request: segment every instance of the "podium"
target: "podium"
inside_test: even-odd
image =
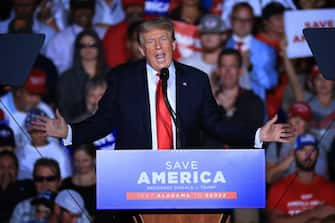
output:
[[[185,150],[163,151],[140,150],[118,151],[97,151],[97,210],[107,210],[117,213],[129,212],[137,216],[137,221],[147,223],[172,222],[229,222],[226,215],[222,215],[225,209],[240,208],[265,208],[265,150],[254,149],[236,149],[232,150]]]

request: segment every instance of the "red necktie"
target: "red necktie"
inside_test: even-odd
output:
[[[164,101],[162,85],[162,80],[160,79],[157,86],[156,93],[156,118],[157,138],[158,150],[168,149],[172,149],[173,147],[173,139],[172,126],[171,117],[167,107]]]
[[[237,50],[241,53],[242,53],[242,49],[243,43],[242,41],[238,41],[236,42],[237,48]]]

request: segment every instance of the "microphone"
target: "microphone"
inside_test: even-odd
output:
[[[179,130],[179,123],[177,119],[176,113],[172,108],[171,104],[169,102],[167,95],[167,85],[169,77],[169,72],[168,68],[162,68],[160,71],[160,78],[162,82],[162,88],[164,101],[166,105],[174,123],[176,127],[176,148],[179,148],[181,145]]]
[[[168,68],[162,68],[160,71],[160,78],[163,82],[164,80],[166,83],[169,78],[169,72]]]

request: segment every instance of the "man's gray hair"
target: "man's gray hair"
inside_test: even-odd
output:
[[[139,25],[138,41],[140,45],[143,45],[144,40],[143,39],[143,34],[156,29],[160,29],[168,31],[170,33],[170,37],[173,42],[175,40],[174,27],[174,26],[170,19],[163,17],[159,17],[154,19],[146,21],[145,21]]]

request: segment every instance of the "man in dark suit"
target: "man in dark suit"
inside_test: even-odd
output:
[[[153,149],[170,146],[174,148],[194,148],[200,145],[200,129],[229,143],[239,141],[254,145],[254,137],[256,132],[256,141],[260,142],[271,141],[287,142],[291,139],[293,130],[286,124],[275,124],[276,118],[272,119],[259,129],[250,129],[243,126],[232,125],[222,121],[215,101],[212,95],[207,75],[199,70],[173,61],[173,53],[175,46],[173,25],[169,20],[162,18],[147,21],[142,24],[139,31],[140,52],[145,56],[146,60],[140,61],[115,69],[112,75],[108,89],[99,104],[99,109],[95,115],[78,124],[67,125],[61,115],[57,111],[57,119],[42,118],[43,122],[36,122],[35,128],[44,131],[47,135],[62,138],[69,143],[76,145],[93,141],[111,132],[112,128],[117,128],[117,134],[116,149]],[[167,96],[171,104],[172,109],[176,111],[178,127],[178,132],[173,123],[168,125],[164,123],[163,131],[167,131],[164,138],[170,137],[172,142],[160,147],[159,139],[161,128],[159,124],[160,119],[156,100],[159,96],[155,95],[156,88],[160,81],[158,74],[162,68],[168,68],[170,75],[167,84]]]

